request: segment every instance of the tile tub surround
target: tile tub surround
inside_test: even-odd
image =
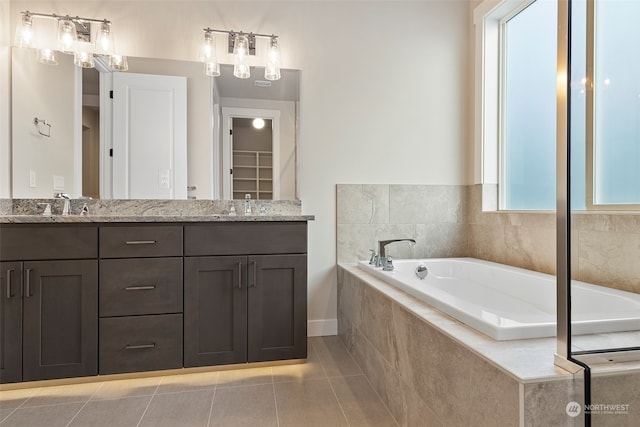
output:
[[[368,249],[376,249],[377,240],[396,238],[414,238],[418,245],[395,244],[388,247],[388,254],[399,258],[472,257],[555,275],[556,255],[556,212],[497,211],[497,185],[433,185],[337,184],[337,202],[337,262],[355,262],[369,257]],[[632,212],[601,213],[578,211],[572,217],[572,269],[575,279],[604,286],[640,293],[640,264],[635,261],[640,258],[640,214]]]
[[[418,243],[412,247],[404,243],[393,244],[387,248],[387,254],[400,258],[452,257],[464,256],[467,252],[466,186],[390,185],[338,184],[337,189],[337,262],[352,262],[369,258],[369,249],[378,250],[376,241],[397,238],[414,238]]]
[[[338,268],[338,319],[339,335],[401,426],[483,425],[526,426],[583,426],[583,417],[571,418],[566,413],[566,406],[570,401],[582,402],[583,381],[581,375],[574,376],[552,364],[557,341],[553,338],[497,342],[359,269],[355,265],[340,264]],[[637,381],[640,376],[640,364],[629,362],[603,362],[593,366],[594,402],[630,404],[630,414],[616,415],[617,425],[603,414],[599,417],[614,426],[636,421],[640,413],[640,393],[637,389]],[[631,333],[582,336],[580,344],[587,346],[603,339],[638,339]]]

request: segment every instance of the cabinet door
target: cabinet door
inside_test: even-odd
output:
[[[24,381],[94,375],[97,375],[97,307],[98,275],[97,260],[79,260],[77,261],[37,261],[24,263],[24,318],[23,377]]]
[[[18,382],[22,380],[22,262],[0,262],[0,383]]]
[[[248,323],[248,358],[249,362],[289,359],[306,358],[307,354],[306,340],[307,310],[307,255],[266,255],[249,257]]]
[[[247,312],[246,265],[247,257],[232,256],[228,257],[204,257],[184,258],[184,366],[187,367],[246,362]]]

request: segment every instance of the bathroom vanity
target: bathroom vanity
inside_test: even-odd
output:
[[[307,292],[307,221],[314,217],[301,215],[247,216],[144,216],[136,217],[90,216],[26,216],[0,216],[0,310],[2,319],[1,376],[2,383],[242,363],[306,358]]]

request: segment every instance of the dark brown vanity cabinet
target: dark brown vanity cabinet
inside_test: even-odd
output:
[[[181,225],[132,225],[100,226],[100,308],[99,373],[104,374],[134,372],[178,368],[182,368],[183,324],[183,242]]]
[[[80,227],[44,226],[32,226],[3,226],[0,230],[0,270],[2,274],[1,348],[0,353],[1,367],[0,382],[12,382],[97,375],[97,315],[98,273],[97,252],[97,228],[93,226]]]
[[[184,361],[185,367],[263,361],[306,358],[307,257],[306,252],[306,222],[284,223],[226,223],[185,225],[185,300]]]

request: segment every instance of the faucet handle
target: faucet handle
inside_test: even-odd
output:
[[[386,257],[386,261],[383,268],[383,271],[393,271],[394,269],[393,260],[391,256]]]
[[[376,265],[378,259],[378,255],[376,254],[375,250],[371,249],[369,249],[369,252],[371,252],[371,254],[369,262],[370,265]]]

